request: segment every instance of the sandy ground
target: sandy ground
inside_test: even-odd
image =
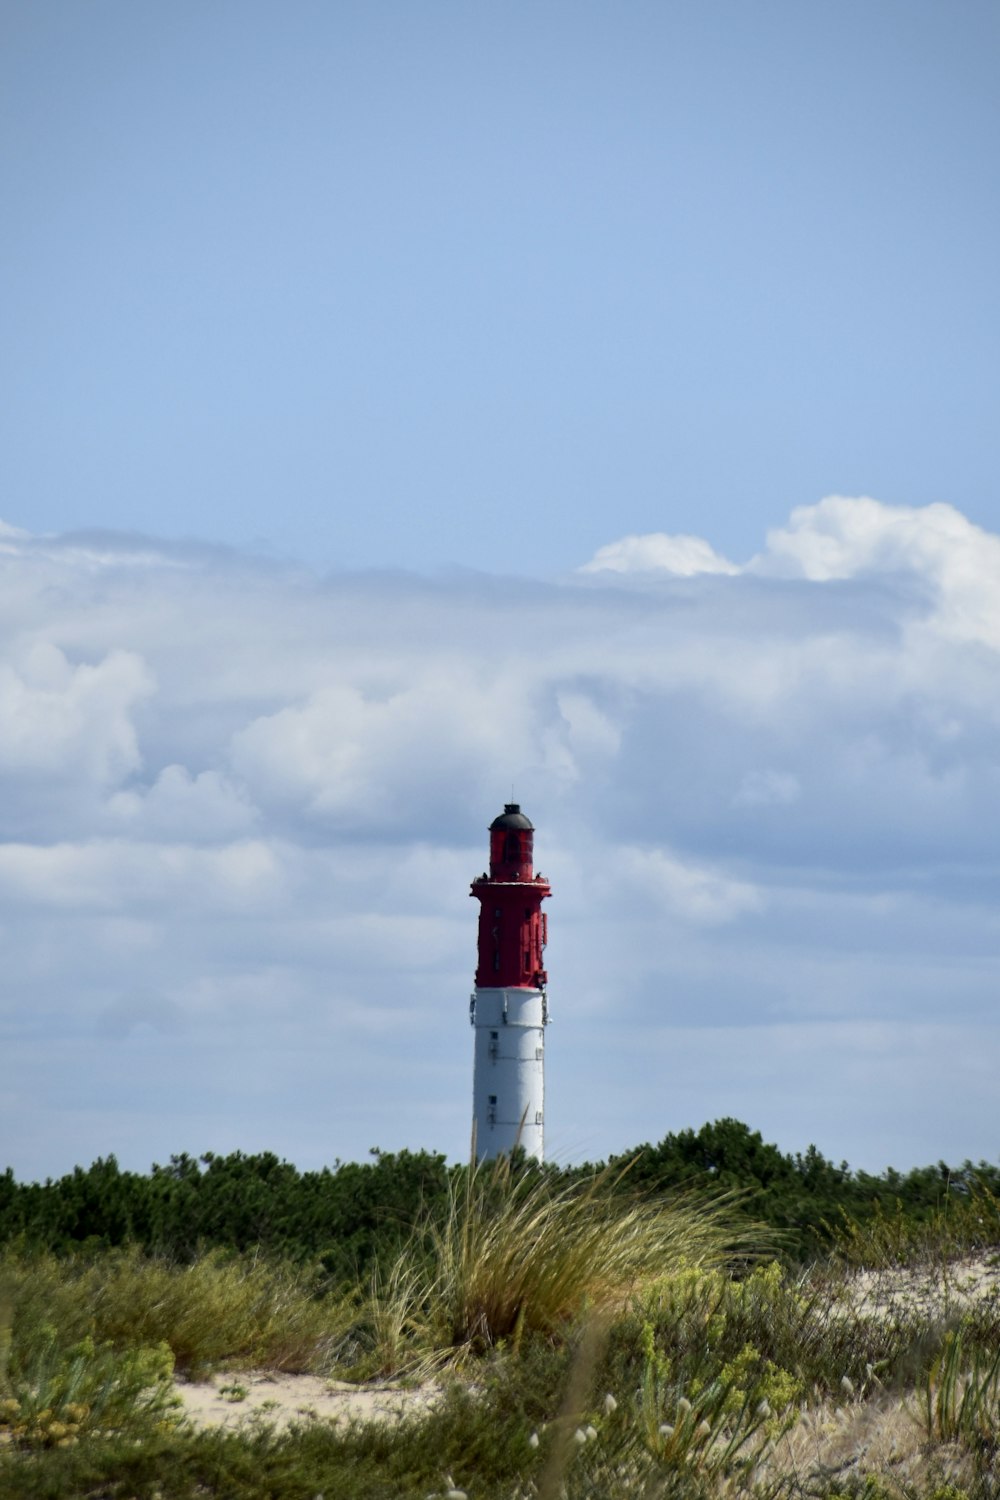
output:
[[[961,1314],[988,1298],[1000,1295],[1000,1266],[996,1256],[968,1258],[930,1269],[897,1269],[863,1272],[849,1279],[846,1288],[846,1299],[858,1313],[871,1316],[906,1310],[929,1319]]]
[[[178,1382],[176,1388],[185,1415],[197,1425],[235,1428],[248,1421],[261,1420],[283,1429],[293,1422],[311,1421],[396,1420],[410,1413],[427,1410],[439,1396],[433,1384],[410,1388],[392,1385],[363,1387],[311,1375],[278,1375],[254,1371],[220,1374],[205,1382]]]
[[[263,1371],[218,1374],[206,1382],[176,1384],[184,1412],[196,1425],[236,1428],[249,1420],[263,1420],[280,1428],[302,1421],[398,1420],[402,1416],[426,1410],[439,1398],[439,1388],[430,1382],[420,1386],[360,1386],[312,1375],[275,1375]],[[1000,1295],[1000,1266],[994,1257],[964,1261],[931,1271],[895,1270],[855,1275],[842,1287],[843,1307],[863,1316],[886,1316],[906,1311],[930,1320],[961,1312],[984,1298]],[[824,1408],[799,1427],[795,1446],[803,1446],[808,1433],[809,1445],[824,1452],[824,1462],[850,1448],[906,1447],[903,1432],[914,1427],[910,1413],[897,1406],[881,1407],[859,1404],[836,1411]],[[877,1410],[877,1431],[868,1430],[861,1439],[859,1428],[870,1428]]]

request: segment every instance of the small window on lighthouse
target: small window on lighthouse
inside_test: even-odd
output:
[[[492,1094],[488,1096],[488,1100],[489,1104],[495,1106],[497,1103],[497,1096]]]

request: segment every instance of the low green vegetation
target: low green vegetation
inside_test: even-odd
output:
[[[994,1182],[986,1172],[940,1179],[940,1193],[878,1198],[856,1219],[841,1204],[824,1229],[824,1254],[803,1266],[778,1213],[751,1215],[766,1186],[760,1159],[749,1183],[732,1169],[685,1175],[667,1192],[642,1159],[568,1173],[521,1162],[448,1170],[437,1158],[378,1159],[348,1174],[361,1207],[355,1221],[340,1204],[350,1257],[315,1222],[312,1244],[289,1206],[303,1174],[238,1156],[234,1170],[191,1164],[161,1184],[160,1241],[129,1240],[122,1226],[141,1221],[130,1175],[104,1169],[111,1200],[104,1216],[90,1173],[28,1191],[0,1258],[0,1494],[7,1500],[263,1500],[267,1497],[417,1500],[462,1492],[472,1500],[611,1500],[635,1494],[665,1500],[995,1500],[1000,1491],[1000,1293],[987,1287],[967,1296],[965,1256],[997,1257],[1000,1238]],[[364,1382],[434,1380],[438,1398],[426,1412],[398,1420],[335,1425],[302,1417],[286,1429],[251,1414],[236,1431],[198,1430],[183,1418],[175,1381],[221,1371],[222,1397],[241,1413],[251,1367]],[[278,1240],[277,1248],[191,1235],[195,1224],[249,1223],[252,1216]],[[722,1121],[715,1140],[755,1162],[759,1139]],[[242,1180],[257,1194],[252,1213],[235,1201]]]
[[[183,1265],[132,1248],[57,1257],[49,1252],[7,1251],[0,1259],[0,1294],[13,1310],[11,1325],[12,1359],[23,1346],[30,1329],[56,1329],[63,1345],[90,1336],[115,1348],[168,1348],[176,1373],[191,1379],[232,1362],[297,1373],[315,1368],[338,1344],[355,1312],[353,1298],[332,1293],[321,1269],[212,1251]]]

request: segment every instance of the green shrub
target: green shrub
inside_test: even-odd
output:
[[[136,1439],[176,1423],[178,1403],[172,1387],[173,1361],[167,1346],[116,1351],[108,1344],[96,1345],[90,1336],[71,1346],[61,1346],[57,1331],[51,1326],[37,1330],[29,1348],[16,1350],[11,1362],[9,1395],[0,1401],[0,1438],[19,1447],[70,1446],[89,1434],[125,1433]]]

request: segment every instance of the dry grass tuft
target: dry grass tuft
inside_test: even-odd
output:
[[[526,1335],[558,1335],[584,1308],[606,1317],[618,1314],[641,1287],[681,1268],[710,1270],[750,1256],[758,1246],[760,1230],[736,1219],[729,1203],[632,1199],[613,1191],[623,1174],[603,1171],[582,1183],[554,1188],[543,1173],[515,1173],[506,1157],[488,1165],[469,1165],[454,1183],[444,1222],[428,1221],[403,1251],[387,1277],[374,1288],[369,1317],[379,1369],[387,1373],[445,1355],[451,1357],[506,1345],[516,1350]]]

